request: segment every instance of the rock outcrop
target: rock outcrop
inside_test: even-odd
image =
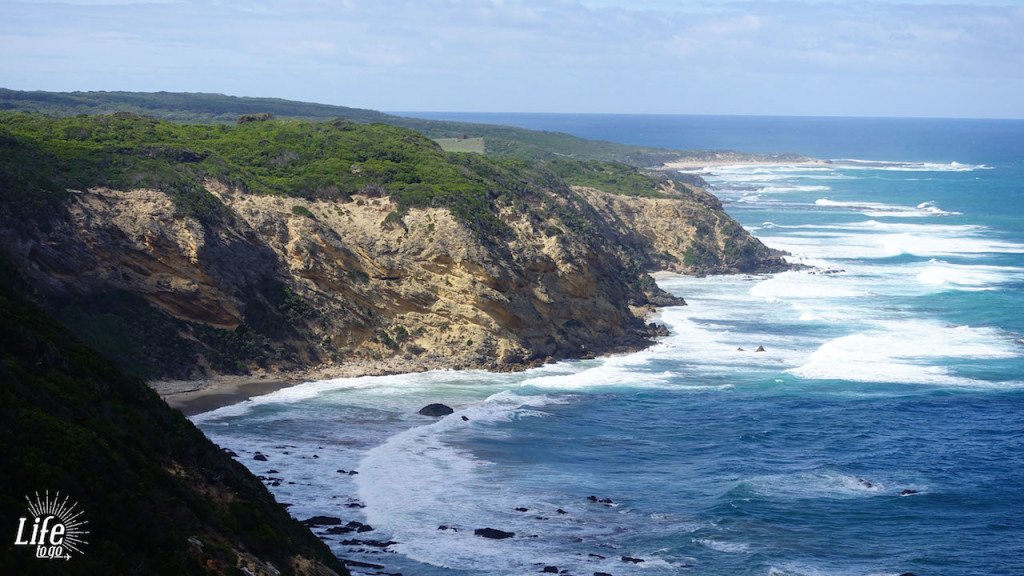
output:
[[[0,245],[58,319],[96,348],[132,372],[149,377],[194,378],[212,374],[304,368],[359,359],[407,358],[417,367],[512,369],[552,359],[638,349],[659,333],[642,321],[652,305],[680,303],[659,289],[644,271],[662,269],[688,273],[759,272],[785,265],[780,259],[727,216],[710,193],[682,187],[664,199],[618,196],[587,188],[536,191],[553,209],[545,211],[502,208],[499,216],[511,231],[510,238],[490,242],[443,208],[413,208],[396,219],[397,207],[388,196],[354,195],[347,200],[311,200],[254,195],[211,179],[204,186],[223,204],[226,217],[204,223],[176,212],[169,196],[157,190],[92,188],[75,192],[67,203],[69,218],[31,231],[0,230]]]

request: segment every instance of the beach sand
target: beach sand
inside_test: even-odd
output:
[[[354,361],[338,365],[322,366],[305,370],[258,373],[250,375],[223,375],[201,380],[160,380],[148,382],[149,386],[154,389],[169,406],[182,411],[187,417],[241,402],[252,397],[268,394],[300,383],[332,379],[420,372],[443,367],[440,361],[398,358],[373,361]]]

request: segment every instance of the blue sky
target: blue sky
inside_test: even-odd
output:
[[[0,1],[0,86],[19,89],[80,90],[202,91],[255,96],[272,96],[386,110],[981,117],[1024,118],[1024,1],[906,1],[836,2],[817,1],[523,0],[224,0],[204,2],[185,0],[4,1]]]

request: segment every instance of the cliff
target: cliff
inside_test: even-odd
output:
[[[32,286],[37,299],[65,326],[127,370],[147,377],[196,378],[212,374],[287,370],[359,360],[404,358],[416,369],[439,367],[509,369],[559,359],[645,347],[659,330],[643,321],[651,306],[677,302],[657,287],[645,272],[660,269],[700,274],[768,271],[786,265],[723,212],[715,197],[690,185],[656,179],[621,165],[496,161],[473,155],[447,154],[421,135],[391,127],[270,122],[234,127],[183,127],[127,115],[56,120],[9,114],[0,142],[13,162],[0,175],[9,181],[0,246]],[[609,183],[607,192],[571,183]],[[14,171],[48,174],[42,181]],[[55,146],[52,134],[65,138]]]

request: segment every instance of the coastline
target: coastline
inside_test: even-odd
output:
[[[353,378],[365,376],[379,376],[422,372],[446,367],[438,363],[410,360],[402,358],[389,358],[382,360],[357,360],[341,364],[289,371],[260,372],[248,375],[219,375],[197,380],[154,380],[146,383],[172,408],[179,410],[187,417],[242,402],[249,399],[307,382],[340,378]]]

